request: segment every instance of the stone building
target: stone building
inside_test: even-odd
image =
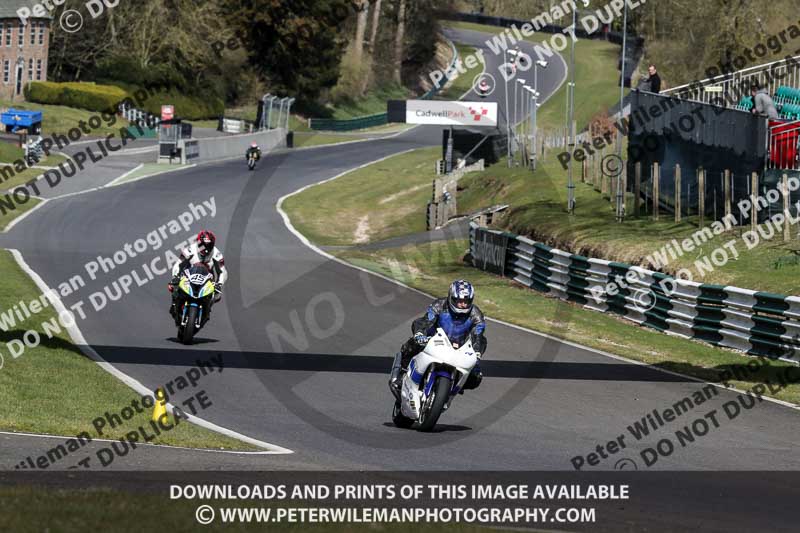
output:
[[[38,17],[32,15],[23,21],[17,12],[22,8],[28,8],[30,13],[43,13],[42,7],[35,9],[39,2],[32,0],[0,0],[0,99],[14,101],[24,100],[23,92],[25,84],[30,81],[45,81],[47,77],[47,66],[51,18],[49,14]]]

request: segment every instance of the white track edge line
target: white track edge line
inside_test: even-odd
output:
[[[86,341],[76,323],[66,328],[73,342],[85,355],[95,361],[99,366],[143,396],[148,395],[153,395],[154,393],[137,380],[122,372],[102,358]],[[267,451],[253,453],[266,454],[291,454],[293,451],[283,447],[255,439],[234,431],[217,425],[198,416],[185,414],[187,420],[207,429],[264,449]],[[44,281],[25,261],[21,253],[15,249],[9,249],[18,264],[34,282],[42,293],[53,293]],[[58,314],[68,310],[57,296],[52,303]],[[167,409],[172,412],[174,406],[168,402]]]
[[[141,163],[134,168],[124,173],[105,185],[109,187],[112,186],[143,167],[145,163]]]
[[[136,447],[145,446],[160,448],[164,448],[204,452],[247,455],[264,455],[266,452],[254,451],[246,451],[226,450],[210,448],[196,448],[192,447],[150,443],[142,442],[137,442]],[[76,438],[76,436],[65,436],[46,434],[42,434],[26,432],[0,431],[0,435],[5,435],[23,437],[27,437],[66,440]],[[119,442],[119,439],[91,438],[91,442]]]
[[[49,199],[37,197],[41,202],[28,211],[24,213],[18,217],[14,219],[3,229],[2,233],[7,233],[15,226],[44,205],[46,203],[50,200]]]

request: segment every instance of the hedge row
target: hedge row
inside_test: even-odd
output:
[[[48,82],[32,82],[25,89],[25,98],[31,102],[80,108],[98,112],[106,112],[112,109],[116,110],[116,106],[127,98],[135,98],[139,90],[128,91],[113,85],[101,85],[90,83],[68,82],[64,83]],[[139,107],[155,115],[160,115],[161,105],[170,104],[175,107],[176,116],[190,120],[217,118],[224,114],[224,103],[220,98],[188,96],[173,90],[159,92],[155,91],[147,91],[151,93]]]
[[[170,104],[174,106],[175,112],[175,116],[183,119],[190,120],[216,119],[224,114],[225,105],[221,99],[214,97],[201,97],[184,95],[174,90],[164,92],[157,92],[149,96],[141,107],[145,111],[160,116],[162,104]]]
[[[107,85],[97,85],[93,83],[68,82],[64,83],[48,82],[31,82],[25,89],[25,96],[28,101],[38,103],[65,106],[86,109],[91,111],[104,112],[114,109],[116,105],[128,96],[127,92],[115,86]]]

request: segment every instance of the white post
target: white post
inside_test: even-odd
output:
[[[505,92],[505,111],[507,131],[507,160],[508,168],[512,168],[511,142],[510,127],[509,105],[508,82],[508,71],[506,70],[503,77],[504,78]],[[503,67],[505,70],[506,66]]]

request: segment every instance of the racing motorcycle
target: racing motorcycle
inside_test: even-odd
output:
[[[248,157],[248,167],[250,171],[254,170],[256,165],[257,157],[255,153],[251,153]]]
[[[210,310],[216,291],[213,275],[204,264],[196,264],[184,270],[179,281],[175,315],[178,328],[178,339],[184,344],[191,344],[195,334],[204,326],[210,315]]]
[[[432,431],[443,411],[448,409],[455,395],[461,391],[469,376],[479,359],[469,340],[459,347],[450,340],[442,328],[437,328],[436,333],[428,339],[424,349],[410,361],[408,368],[401,381],[399,391],[392,391],[396,398],[392,415],[393,423],[399,428],[409,428],[416,422],[420,431]]]

